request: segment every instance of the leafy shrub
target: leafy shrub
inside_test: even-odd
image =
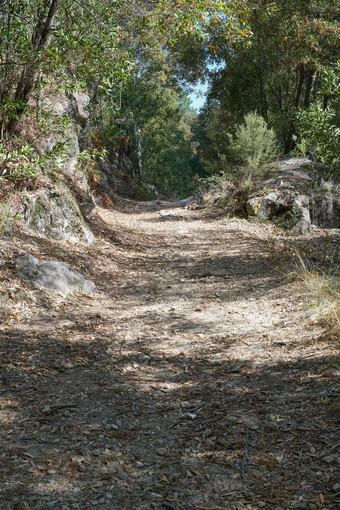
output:
[[[0,142],[0,182],[4,179],[9,179],[13,181],[18,181],[26,179],[34,179],[42,173],[47,173],[53,170],[61,170],[64,163],[67,157],[67,142],[59,142],[55,144],[53,148],[46,152],[41,156],[37,154],[33,145],[26,143],[21,146],[15,143],[7,146],[2,142]]]
[[[324,174],[336,174],[340,175],[340,121],[338,108],[340,103],[340,62],[333,68],[323,68],[321,76],[322,84],[318,100],[306,109],[300,109],[296,115],[296,119],[298,134],[296,138],[297,147],[302,153],[310,155],[312,159],[323,163],[325,166]]]
[[[246,204],[250,193],[255,189],[255,179],[268,174],[272,169],[272,162],[278,158],[279,152],[278,144],[273,129],[269,129],[264,119],[255,112],[245,115],[244,123],[237,126],[234,134],[229,134],[229,150],[232,157],[229,161],[225,154],[219,156],[217,167],[225,169],[221,172],[202,180],[200,187],[204,202],[207,206],[231,215],[237,215],[246,216]]]
[[[310,155],[313,160],[319,161],[325,165],[330,173],[340,173],[340,128],[336,126],[335,122],[336,118],[336,111],[330,108],[324,109],[322,104],[318,102],[311,105],[308,109],[298,111],[297,116],[297,124],[300,137],[299,147],[304,146],[303,152]]]
[[[230,134],[228,135],[231,153],[234,161],[238,166],[232,167],[230,171],[237,178],[241,177],[243,181],[267,174],[271,163],[278,158],[279,150],[277,139],[273,129],[269,129],[264,119],[255,112],[247,114],[244,119],[244,123],[237,126],[234,135]]]

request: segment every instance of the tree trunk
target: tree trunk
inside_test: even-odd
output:
[[[268,103],[265,89],[263,81],[262,75],[260,72],[259,77],[260,92],[261,102],[261,112],[263,117],[267,122],[268,120]]]
[[[142,131],[135,122],[133,132],[133,140],[134,172],[136,181],[141,181],[142,177],[142,151],[143,153],[142,146]]]
[[[39,57],[39,53],[47,47],[51,28],[60,0],[45,0],[38,16],[38,20],[33,32],[32,39],[32,52],[28,62],[23,69],[16,88],[14,99],[17,103],[14,117],[8,123],[6,128],[8,138],[14,135],[20,120],[26,109],[30,95],[35,85],[40,63]]]
[[[296,82],[294,98],[293,102],[293,106],[292,117],[287,135],[284,146],[284,151],[286,154],[290,152],[293,147],[293,136],[295,132],[295,125],[293,116],[300,104],[301,106],[303,91],[303,87],[305,79],[305,67],[303,63],[299,63],[296,69]]]
[[[297,109],[298,107],[301,103],[302,98],[303,86],[305,78],[305,68],[304,64],[299,64],[297,67],[297,76],[295,92],[294,103],[294,109]]]
[[[314,70],[310,69],[307,73],[307,77],[305,94],[304,103],[304,107],[307,108],[310,106],[315,86],[315,82],[316,78]]]

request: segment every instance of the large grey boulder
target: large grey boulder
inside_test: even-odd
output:
[[[18,276],[26,280],[33,288],[47,290],[65,296],[74,293],[92,294],[95,288],[94,284],[77,271],[64,262],[41,262],[35,257],[27,253],[16,259]]]
[[[274,220],[280,218],[292,227],[296,233],[305,233],[311,230],[311,220],[309,208],[309,197],[305,195],[300,195],[293,190],[287,189],[283,189],[271,192],[266,195],[252,198],[246,204],[248,216],[257,216],[263,219]]]
[[[277,176],[264,184],[272,190],[265,194],[250,198],[246,205],[248,217],[259,217],[276,222],[282,222],[288,226],[296,233],[301,234],[309,232],[313,225],[325,228],[334,228],[340,226],[340,196],[337,183],[323,182],[319,186],[316,181],[317,174],[313,169],[310,161],[305,158],[299,159],[288,157],[279,162],[279,171]],[[332,186],[332,192],[326,191],[328,186]]]
[[[75,199],[66,186],[59,186],[61,187],[40,190],[33,194],[28,195],[23,201],[22,208],[22,213],[25,221],[30,229],[40,236],[57,240],[65,240],[90,244],[95,243],[95,237],[85,222]]]

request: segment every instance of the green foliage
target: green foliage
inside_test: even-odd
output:
[[[254,178],[268,173],[269,164],[278,158],[279,152],[277,139],[273,129],[268,127],[264,119],[255,112],[246,114],[244,119],[244,123],[237,126],[236,130],[234,135],[228,134],[230,151],[234,161],[239,164],[236,174],[245,177],[250,177]]]
[[[62,142],[56,143],[52,149],[46,152],[41,156],[37,154],[33,145],[25,143],[21,145],[18,140],[12,144],[0,142],[0,182],[4,179],[9,179],[15,182],[27,179],[36,179],[42,172],[47,173],[50,171],[61,170],[66,158],[66,150],[67,142]]]
[[[300,149],[311,156],[313,160],[318,161],[326,165],[325,172],[336,173],[340,174],[340,128],[335,124],[336,118],[336,113],[330,109],[324,109],[320,103],[314,103],[308,109],[298,111],[296,116],[298,131],[304,145],[303,150],[300,143]]]
[[[340,50],[339,12],[337,0],[327,0],[323,1],[279,0],[268,2],[261,0],[250,0],[243,3],[247,8],[245,18],[252,31],[252,37],[244,39],[234,39],[229,45],[217,33],[212,42],[220,48],[215,55],[215,69],[210,71],[210,86],[207,106],[203,114],[203,121],[208,127],[212,118],[218,116],[230,125],[238,123],[247,112],[256,110],[274,129],[286,154],[292,149],[293,144],[292,137],[296,131],[295,118],[296,111],[300,107],[308,108],[315,100],[320,89],[319,68],[325,64],[331,70],[335,64]],[[207,154],[211,148],[211,136],[206,140],[202,140],[202,151]]]
[[[201,173],[192,128],[196,118],[195,114],[190,108],[188,99],[174,80],[174,70],[168,61],[166,52],[158,45],[154,45],[153,50],[142,58],[137,51],[138,70],[131,80],[106,89],[97,100],[100,105],[106,146],[114,147],[118,157],[118,167],[142,183],[150,185],[167,196],[183,196],[193,193],[195,185],[195,175]]]
[[[335,67],[324,69],[321,78],[322,82],[318,100],[305,109],[298,110],[296,116],[298,135],[296,138],[300,151],[311,156],[311,158],[322,163],[325,167],[322,174],[336,174],[340,175],[340,113],[339,109],[340,103],[340,62]]]
[[[273,129],[269,129],[264,119],[255,112],[246,114],[243,122],[236,127],[234,134],[221,132],[228,141],[224,154],[219,154],[208,166],[213,175],[201,180],[200,187],[205,204],[216,211],[220,211],[230,216],[241,215],[246,215],[246,203],[251,192],[255,189],[258,179],[267,175],[273,168],[272,162],[277,159],[279,153],[277,140]]]
[[[55,114],[39,104],[40,95],[62,86],[68,92],[78,89],[86,89],[91,95],[94,114],[92,120],[93,124],[99,126],[106,142],[121,152],[117,139],[124,137],[130,140],[128,149],[124,156],[132,162],[136,177],[140,179],[142,164],[145,169],[143,179],[171,193],[186,193],[193,188],[193,177],[199,168],[196,148],[191,131],[193,122],[192,113],[182,108],[183,97],[174,76],[183,76],[183,66],[178,57],[192,47],[191,42],[208,54],[216,50],[211,37],[217,32],[223,38],[245,37],[249,32],[244,24],[239,24],[243,9],[243,0],[237,0],[232,4],[218,0],[191,0],[144,2],[89,0],[85,2],[69,0],[33,0],[29,2],[3,0],[0,4],[0,138],[9,142],[19,130],[23,115],[33,114],[40,131],[59,140],[67,134],[67,119],[58,119]],[[2,175],[15,180],[36,177],[41,170],[56,165],[56,171],[62,167],[62,146],[58,145],[58,157],[52,153],[39,158],[23,143],[19,150],[7,146],[8,154],[2,164]],[[180,50],[186,37],[185,51]]]

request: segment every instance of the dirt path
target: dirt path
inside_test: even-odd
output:
[[[21,231],[2,242],[2,257],[9,259],[24,249],[42,258],[67,261],[94,281],[99,292],[93,297],[52,298],[27,288],[9,272],[1,271],[2,282],[9,293],[0,346],[0,422],[1,456],[0,509],[71,509],[130,510],[169,509],[183,510],[340,509],[340,450],[339,423],[330,411],[332,401],[339,394],[335,346],[320,339],[320,331],[305,312],[303,290],[285,274],[286,253],[278,251],[271,229],[237,221],[226,223],[204,219],[200,213],[167,204],[136,204],[124,202],[119,211],[97,208],[93,223],[99,242],[93,247],[44,240]]]

